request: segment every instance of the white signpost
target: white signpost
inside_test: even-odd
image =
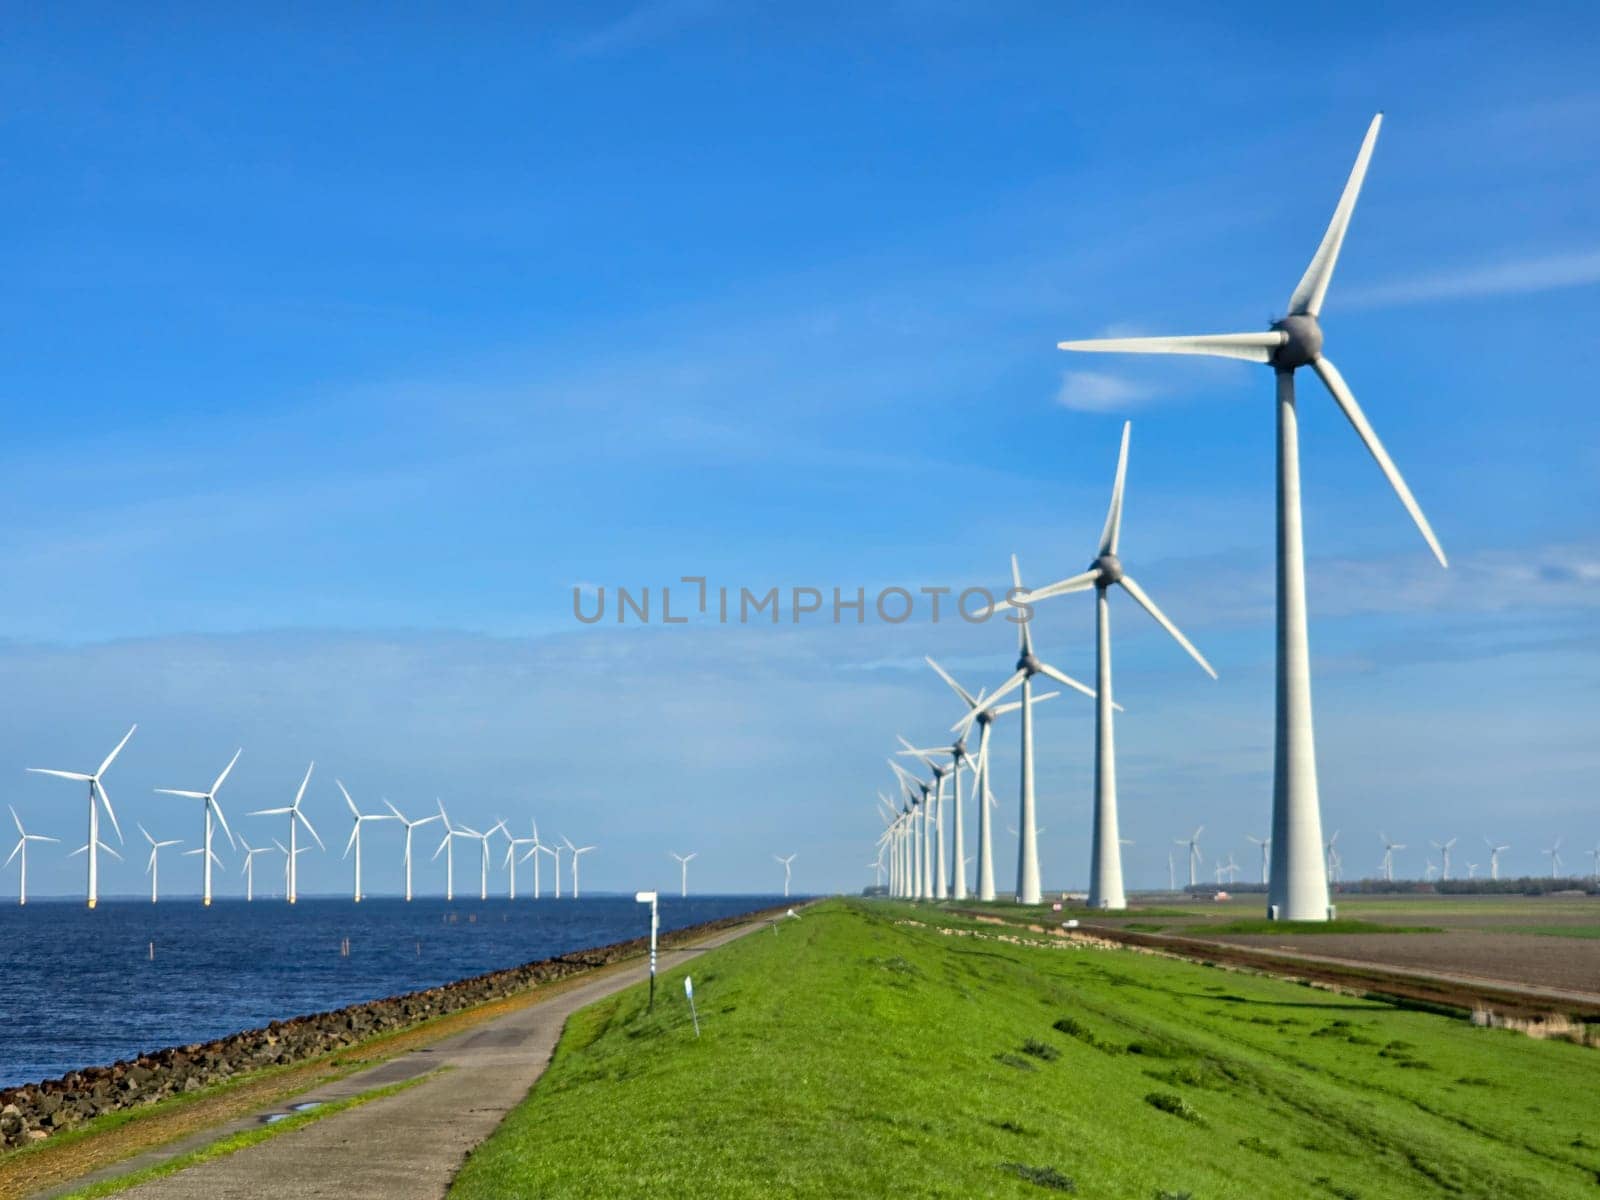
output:
[[[700,1035],[697,1013],[694,1001],[692,978],[685,975],[684,984],[685,990],[688,1001],[691,1008],[691,1014],[697,1039]]]
[[[656,980],[657,958],[657,939],[659,923],[658,912],[658,895],[656,891],[638,891],[635,898],[637,902],[650,904],[651,914],[649,951],[649,1011],[653,1012],[653,1004]]]

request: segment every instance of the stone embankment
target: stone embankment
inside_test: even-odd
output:
[[[86,1068],[47,1082],[0,1090],[0,1146],[8,1149],[38,1141],[98,1116],[211,1086],[248,1072],[305,1061],[426,1020],[515,995],[593,969],[638,956],[647,949],[647,939],[638,938],[598,948],[584,950],[419,991],[366,1002],[332,1011],[295,1017],[207,1042],[160,1050],[108,1066]],[[766,915],[758,913],[719,919],[664,934],[660,942],[670,947]]]

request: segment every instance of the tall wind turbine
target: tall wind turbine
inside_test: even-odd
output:
[[[991,695],[970,711],[954,729],[963,733],[981,712],[993,709],[1001,698],[1017,687],[1021,687],[1021,772],[1017,890],[1018,902],[1035,905],[1041,901],[1033,760],[1034,756],[1031,679],[1040,673],[1093,699],[1096,692],[1038,658],[1034,653],[1028,620],[1018,622],[1019,654],[1014,674]],[[1023,587],[1017,557],[1013,554],[1011,562],[1014,593],[1026,594],[1028,590]]]
[[[27,834],[14,807],[8,806],[19,834],[19,840],[3,865],[8,867],[12,861],[20,856],[19,877],[19,906],[26,906],[27,867],[27,843],[32,842],[60,842],[58,838],[41,835]]]
[[[1095,557],[1087,570],[1008,601],[1008,605],[1036,603],[1049,598],[1094,589],[1096,594],[1097,669],[1096,697],[1095,794],[1088,907],[1117,910],[1126,908],[1120,847],[1114,746],[1109,594],[1112,586],[1120,586],[1215,680],[1216,671],[1130,575],[1126,574],[1118,554],[1123,511],[1131,422],[1124,423],[1110,503]]]
[[[88,835],[85,847],[72,853],[87,852],[87,906],[92,909],[98,903],[98,850],[110,848],[99,837],[99,815],[96,799],[103,806],[121,845],[123,840],[103,782],[103,775],[133,735],[137,728],[135,723],[94,773],[88,774],[50,769],[28,768],[29,772],[55,776],[88,784]]]
[[[309,851],[309,847],[298,847],[291,850],[274,837],[273,841],[276,849],[285,855],[285,880],[286,894],[293,894],[297,879],[297,862],[298,856]]]
[[[1275,371],[1277,402],[1277,647],[1276,742],[1272,837],[1274,844],[1267,915],[1278,920],[1328,920],[1329,897],[1323,857],[1312,714],[1301,507],[1298,422],[1294,382],[1295,370],[1308,365],[1316,372],[1379,467],[1441,565],[1448,563],[1431,527],[1338,369],[1322,352],[1324,338],[1318,319],[1381,125],[1382,113],[1373,118],[1324,238],[1289,300],[1288,313],[1266,332],[1180,337],[1094,339],[1059,343],[1066,350],[1210,355],[1268,365]]]
[[[480,901],[487,901],[487,880],[490,859],[489,838],[493,831],[481,832],[465,826],[459,826],[452,832],[468,840],[477,840],[480,844]]]
[[[574,846],[569,839],[563,837],[562,840],[569,852],[572,866],[572,897],[575,901],[580,898],[579,877],[579,862],[582,854],[590,852],[598,848],[596,845],[592,845],[581,847]]]
[[[405,902],[412,901],[412,862],[413,832],[416,828],[441,819],[441,814],[435,814],[413,821],[409,820],[390,802],[385,798],[384,802],[394,816],[403,826],[405,830],[403,861],[405,880]]]
[[[517,837],[505,829],[502,821],[501,827],[507,838],[508,842],[505,863],[509,873],[508,888],[508,900],[516,900],[516,864],[536,856],[538,852],[535,846],[536,839],[532,837]],[[527,853],[518,858],[517,851],[522,845],[531,847]]]
[[[928,830],[931,807],[927,801],[932,789],[929,784],[907,771],[891,758],[889,764],[896,774],[905,795],[912,805],[912,820],[911,827],[913,876],[910,897],[915,901],[932,897],[932,888]]]
[[[541,899],[540,855],[554,852],[540,840],[536,819],[530,818],[533,836],[533,850],[531,855],[534,865],[534,900]],[[559,887],[559,867],[557,867],[558,878],[557,883]]]
[[[445,853],[447,865],[447,880],[446,901],[453,901],[453,845],[456,838],[466,839],[475,835],[463,827],[459,829],[451,826],[441,801],[437,801],[441,821],[446,832],[438,848],[432,858],[437,859],[441,853]]]
[[[561,878],[560,867],[561,845],[558,843],[546,849],[551,855],[554,861],[553,865],[554,877],[554,898],[558,900],[561,898]]]
[[[336,779],[336,784],[344,798],[352,815],[353,823],[351,834],[342,857],[349,857],[353,848],[354,852],[354,880],[353,903],[360,903],[363,897],[361,882],[361,831],[365,823],[397,819],[395,814],[361,814],[342,781]]]
[[[294,801],[290,806],[252,812],[247,815],[287,815],[289,819],[289,845],[283,848],[286,858],[286,898],[289,905],[297,902],[298,857],[302,850],[296,847],[298,826],[303,825],[321,849],[326,850],[314,828],[300,808],[314,768],[312,761],[298,790]]]
[[[686,898],[687,892],[687,867],[689,862],[698,856],[698,852],[693,852],[687,855],[681,856],[674,852],[669,852],[669,856],[676,860],[680,865],[681,870],[680,891],[680,898]],[[883,857],[880,852],[877,865],[881,868]]]
[[[1383,876],[1386,881],[1392,882],[1394,878],[1393,871],[1393,855],[1395,851],[1407,848],[1405,844],[1397,843],[1390,841],[1385,833],[1380,830],[1380,837],[1384,844],[1385,850],[1382,861]]]
[[[945,836],[946,832],[944,792],[945,776],[954,776],[954,803],[956,833],[955,848],[957,856],[961,856],[964,848],[961,831],[961,769],[967,758],[965,740],[959,738],[952,745],[930,748],[917,748],[903,737],[896,735],[905,748],[897,753],[918,757],[933,773],[935,843],[934,874],[934,898],[940,900],[948,899],[951,891],[949,865]],[[947,766],[937,760],[947,754],[953,762]],[[963,885],[955,898],[966,899]]]
[[[782,864],[784,868],[784,897],[789,898],[792,863],[798,855],[793,853],[786,856],[773,855],[774,860]]]
[[[180,839],[157,841],[139,823],[138,828],[151,847],[151,853],[147,865],[147,872],[151,878],[151,904],[158,903],[158,855],[161,848],[181,845]]]
[[[1446,881],[1450,879],[1451,851],[1459,838],[1453,837],[1444,843],[1432,840],[1430,844],[1441,851],[1443,865],[1441,878]]]
[[[212,897],[212,866],[219,861],[213,851],[213,818],[219,823],[228,840],[231,847],[236,848],[233,838],[216,798],[216,794],[230,773],[242,753],[241,747],[217,778],[211,789],[201,792],[172,789],[154,789],[156,793],[191,799],[197,799],[203,802],[204,833],[201,848],[185,854],[200,854],[203,864],[203,905],[210,906]]]
[[[1266,885],[1269,881],[1269,863],[1271,840],[1270,835],[1264,838],[1257,838],[1252,835],[1246,835],[1248,841],[1260,847],[1261,851],[1261,883]]]
[[[1558,835],[1551,847],[1542,852],[1551,857],[1551,879],[1559,878],[1559,874],[1562,864],[1562,860],[1559,854],[1559,849],[1563,835]]]
[[[1197,868],[1203,857],[1199,848],[1199,838],[1205,827],[1202,825],[1197,827],[1189,837],[1184,839],[1174,839],[1174,844],[1188,847],[1188,862],[1189,884],[1191,888],[1197,885]]]
[[[1500,853],[1511,848],[1509,844],[1496,845],[1487,836],[1483,839],[1491,852],[1490,859],[1490,880],[1498,880],[1498,865]]]
[[[238,840],[239,844],[243,846],[245,851],[245,861],[241,872],[245,877],[247,892],[246,898],[248,903],[253,901],[253,860],[256,855],[271,852],[275,847],[251,847],[241,834]],[[274,840],[274,846],[278,845]]]

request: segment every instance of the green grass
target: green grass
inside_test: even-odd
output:
[[[197,1149],[145,1168],[99,1182],[67,1194],[62,1200],[91,1200],[115,1194],[147,1181],[167,1176],[196,1165],[225,1156],[278,1135],[293,1131],[320,1119],[405,1090],[432,1077],[435,1071],[417,1077],[323,1104],[314,1109],[289,1115],[278,1121],[238,1132]]]
[[[1185,931],[1192,934],[1269,934],[1286,936],[1308,934],[1383,934],[1442,933],[1441,927],[1401,925],[1343,918],[1328,921],[1312,922],[1273,921],[1263,918],[1233,920],[1219,924],[1208,924],[1191,927]]]
[[[1549,926],[1507,926],[1499,927],[1499,932],[1512,932],[1546,936],[1586,939],[1600,939],[1600,925],[1551,925]]]
[[[833,901],[807,910],[803,918],[744,938],[692,964],[704,1036],[694,1039],[678,971],[665,973],[654,1015],[645,1012],[643,989],[631,989],[572,1017],[546,1077],[468,1161],[451,1191],[456,1200],[526,1196],[1043,1196],[1043,1189],[1100,1197],[1482,1197],[1600,1196],[1600,1152],[1591,1097],[1600,1061],[1595,1051],[1280,981],[1135,952],[1088,949],[890,902]]]

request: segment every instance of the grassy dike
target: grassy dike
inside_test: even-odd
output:
[[[1037,1196],[1052,1191],[1099,1197],[1536,1197],[1600,1195],[1597,1052],[1283,981],[1123,950],[1081,948],[900,903],[832,900],[693,963],[703,1036],[695,1040],[678,969],[664,972],[653,1016],[636,987],[572,1017],[549,1070],[527,1099],[469,1159],[450,1194],[458,1200],[510,1197]]]

